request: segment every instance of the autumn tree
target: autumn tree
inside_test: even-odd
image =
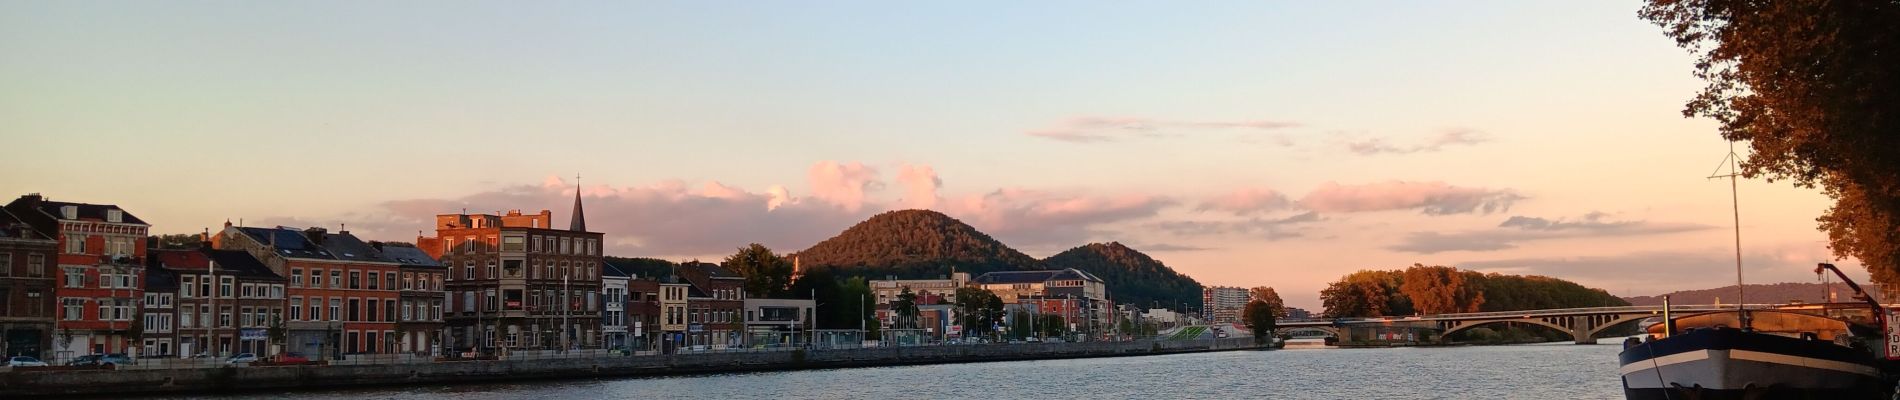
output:
[[[1262,286],[1249,289],[1250,301],[1260,301],[1266,303],[1274,316],[1280,318],[1285,318],[1288,314],[1283,300],[1272,287]]]
[[[1412,304],[1398,289],[1401,285],[1402,273],[1398,271],[1385,271],[1363,270],[1348,275],[1331,284],[1320,293],[1326,316],[1331,318],[1354,317],[1373,317],[1393,315],[1407,315],[1412,313]]]
[[[1819,187],[1836,203],[1817,220],[1837,257],[1857,257],[1878,283],[1900,283],[1900,158],[1893,154],[1900,144],[1900,100],[1900,17],[1900,0],[1828,1],[1653,0],[1640,11],[1640,16],[1662,27],[1666,35],[1697,56],[1694,73],[1708,84],[1685,105],[1684,116],[1711,118],[1719,122],[1721,135],[1728,140],[1746,142],[1752,154],[1740,165],[1745,176],[1790,181],[1801,187]]]
[[[1276,311],[1270,303],[1256,299],[1246,304],[1242,314],[1243,320],[1258,344],[1270,341],[1277,326],[1277,316]]]
[[[1399,291],[1409,299],[1417,312],[1428,314],[1438,314],[1468,312],[1476,312],[1484,301],[1484,296],[1480,287],[1466,282],[1464,273],[1452,267],[1415,265],[1405,269]]]
[[[782,297],[791,284],[792,263],[763,245],[754,243],[740,249],[734,254],[725,258],[722,263],[724,267],[745,277],[745,290],[749,297],[763,298]]]

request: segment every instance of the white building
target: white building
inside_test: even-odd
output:
[[[601,273],[602,295],[602,343],[609,349],[620,348],[629,345],[627,308],[628,296],[628,283],[631,276],[610,263],[603,263]]]

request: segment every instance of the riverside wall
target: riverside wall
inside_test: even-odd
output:
[[[668,375],[1000,361],[1131,356],[1251,349],[1258,348],[1250,338],[1212,340],[922,346],[819,350],[799,350],[512,360],[456,361],[357,365],[251,366],[200,368],[55,371],[18,370],[0,373],[0,399],[49,396],[191,393],[459,383],[509,380],[561,379]]]

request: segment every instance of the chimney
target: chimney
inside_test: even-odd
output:
[[[204,232],[199,236],[200,242],[200,249],[209,249],[213,248],[212,241],[207,228],[205,228]],[[227,224],[228,227],[228,221]]]
[[[313,227],[311,228],[307,228],[304,232],[306,237],[314,244],[320,246],[322,245],[327,231],[323,228]]]

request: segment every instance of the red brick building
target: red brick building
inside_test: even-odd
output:
[[[445,281],[449,306],[445,316],[451,343],[457,350],[534,349],[599,348],[602,329],[599,295],[601,283],[603,233],[587,232],[578,193],[569,229],[553,229],[550,210],[527,216],[517,210],[501,215],[475,214],[445,214],[436,216],[437,237],[418,237],[418,246],[443,262],[449,273]]]
[[[51,350],[56,326],[55,279],[50,272],[57,257],[58,242],[49,235],[42,233],[4,209],[0,209],[0,355],[42,357],[44,352]]]
[[[678,276],[692,285],[688,298],[688,324],[685,344],[689,346],[712,348],[743,347],[745,330],[743,313],[745,306],[744,277],[716,264],[696,262],[688,262],[680,265],[676,271]]]
[[[56,362],[80,355],[134,351],[139,303],[143,296],[143,277],[146,238],[150,225],[115,205],[76,203],[51,201],[38,194],[30,194],[16,199],[5,207],[13,215],[37,231],[58,240],[57,270],[47,272],[58,276],[55,294],[59,308],[56,337],[50,359]]]
[[[264,263],[270,270],[287,278],[286,337],[285,351],[302,353],[313,358],[337,358],[349,354],[384,354],[396,352],[400,339],[397,328],[400,263],[383,259],[375,248],[346,231],[331,233],[322,228],[296,229],[282,227],[268,228],[227,226],[214,240],[216,248],[245,251]]]
[[[173,302],[176,315],[175,351],[182,355],[211,355],[222,358],[242,353],[253,353],[262,357],[274,355],[273,346],[283,344],[267,336],[268,329],[286,314],[286,280],[246,251],[206,249],[189,250],[153,250],[151,256],[153,265],[178,278],[178,295]],[[148,332],[146,339],[156,343],[158,339]]]

